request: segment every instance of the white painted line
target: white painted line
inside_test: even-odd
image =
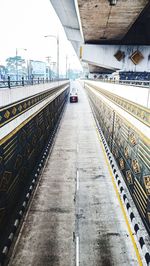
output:
[[[77,236],[76,239],[76,266],[79,266],[79,236]]]
[[[78,192],[79,189],[79,171],[77,169],[76,178],[76,186]]]
[[[76,145],[77,153],[79,152],[79,148],[78,144]]]

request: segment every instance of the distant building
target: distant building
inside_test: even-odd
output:
[[[81,71],[74,69],[69,69],[67,72],[67,78],[70,79],[76,79],[81,77],[82,75],[82,71]],[[66,78],[66,75],[65,76]]]
[[[25,59],[24,59],[20,56],[12,56],[14,57],[9,57],[6,59],[6,63],[7,75],[8,76],[12,79],[10,80],[21,80],[22,77],[26,77],[27,71]]]
[[[0,65],[0,80],[5,80],[6,79],[7,71],[6,67],[2,65]]]
[[[28,73],[29,78],[35,78],[33,79],[42,78],[46,78],[47,74],[46,76],[46,63],[41,61],[30,60],[28,66]]]

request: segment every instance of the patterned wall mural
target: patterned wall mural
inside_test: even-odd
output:
[[[48,90],[29,97],[23,100],[21,100],[16,103],[10,104],[9,106],[5,106],[1,108],[0,109],[0,127],[4,126],[7,123],[11,121],[22,114],[30,109],[41,102],[49,97],[55,92],[55,93],[65,86],[63,85],[61,85],[56,88],[53,88]]]
[[[130,123],[117,113],[108,105],[101,99],[99,98],[86,86],[87,92],[94,109],[95,113],[100,125],[107,142],[112,152],[123,175],[127,185],[134,199],[136,205],[148,229],[150,230],[150,140],[148,139],[140,132],[130,124]]]
[[[16,206],[19,198],[30,180],[32,172],[38,161],[42,151],[51,135],[53,129],[57,122],[64,105],[66,102],[68,95],[68,89],[67,89],[61,93],[61,94],[34,117],[29,121],[22,127],[18,128],[17,132],[7,137],[3,140],[1,140],[0,147],[0,232],[3,232],[3,227],[6,222],[10,217],[10,215]]]

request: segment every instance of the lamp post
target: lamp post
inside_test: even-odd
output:
[[[18,49],[16,47],[16,81],[18,81],[18,58],[17,60],[18,54]]]
[[[149,108],[150,102],[150,83],[149,86],[148,91],[147,104],[147,108]]]
[[[22,50],[21,49],[25,51],[27,51],[27,49],[25,48],[16,48],[16,81],[18,81],[18,57],[17,59],[18,55],[18,50]]]
[[[51,69],[54,73],[54,67],[55,69],[56,62],[51,62],[52,68]],[[52,76],[52,81],[54,78],[52,74]]]
[[[67,78],[68,74],[67,76],[68,66],[68,56],[66,54],[66,80]]]
[[[43,36],[47,38],[48,37],[55,38],[57,42],[57,78],[59,81],[59,35],[58,34],[56,35],[49,35]]]
[[[109,0],[111,6],[115,6],[117,4],[117,0]]]
[[[51,61],[52,57],[51,56],[47,56],[46,58],[49,65],[49,69],[48,74],[49,72],[48,77],[48,79],[49,77],[51,82]]]

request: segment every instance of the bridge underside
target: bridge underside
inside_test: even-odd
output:
[[[88,63],[90,73],[94,73],[113,72],[117,70],[128,71],[144,71],[148,72],[150,70],[149,61],[149,48],[143,45],[150,45],[150,33],[149,29],[150,23],[150,2],[147,0],[138,0],[132,1],[128,0],[124,1],[120,0],[116,1],[116,5],[110,5],[111,0],[103,0],[99,1],[95,0],[92,1],[88,0],[70,0],[72,1],[62,0],[60,6],[56,1],[51,0],[52,4],[62,23],[68,38],[71,42],[76,52],[82,61]],[[82,53],[79,53],[79,49],[83,42]]]
[[[107,70],[107,73],[112,72],[119,70],[123,71],[142,72],[144,71],[149,73],[150,69],[149,50],[149,46],[139,46],[139,47],[135,45],[134,46],[126,45],[96,45],[86,44],[82,46],[82,60],[90,65],[96,66],[95,67],[96,73],[98,73],[98,67],[99,69],[99,73],[103,73],[102,69]],[[89,67],[90,73],[95,71],[93,71],[94,68]]]
[[[92,44],[90,43],[103,44],[137,44],[150,43],[150,35],[148,29],[150,24],[149,17],[149,13],[150,5],[148,0],[144,0],[140,1],[139,0],[131,1],[130,0],[124,1],[118,1],[116,5],[112,6],[110,5],[110,1],[106,0],[96,1],[98,0],[89,1],[79,0],[78,4],[81,20],[82,27],[85,43]],[[136,38],[133,37],[137,31],[138,35],[136,33]]]
[[[113,71],[113,70],[98,66],[90,64],[89,65],[89,72],[92,73],[105,73],[103,74],[108,73],[112,73]]]

